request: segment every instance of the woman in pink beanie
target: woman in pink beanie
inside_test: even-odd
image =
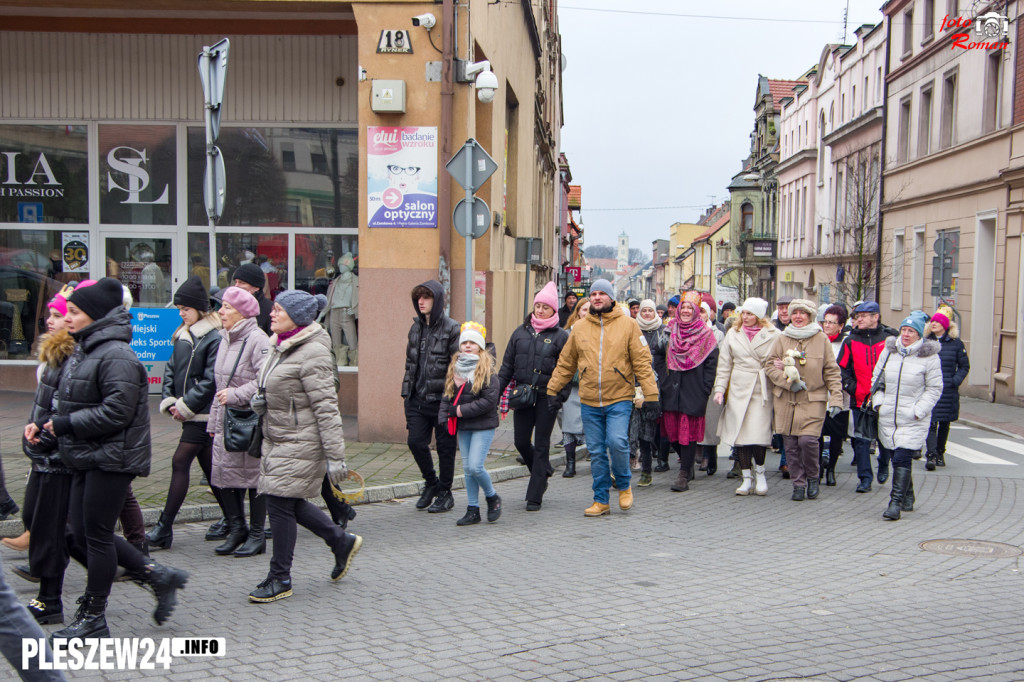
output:
[[[558,413],[549,409],[546,388],[561,351],[569,336],[568,332],[558,326],[558,297],[554,282],[548,282],[535,297],[533,311],[513,333],[507,345],[499,375],[501,394],[514,379],[517,392],[524,395],[520,401],[510,400],[510,406],[514,411],[514,444],[531,473],[525,497],[527,511],[539,511],[552,469],[549,460],[550,436]],[[569,394],[568,385],[559,403],[564,403]]]

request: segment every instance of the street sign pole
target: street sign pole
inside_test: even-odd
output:
[[[533,250],[532,246],[533,242],[533,237],[527,237],[526,260],[526,268],[524,282],[524,317],[530,313],[529,308],[530,276],[531,271]]]
[[[212,46],[204,46],[198,57],[198,65],[204,96],[204,114],[207,164],[204,179],[204,196],[208,219],[209,231],[210,287],[215,283],[216,263],[216,221],[222,216],[226,192],[225,165],[220,150],[214,145],[218,136],[230,42],[226,37]]]
[[[471,137],[446,165],[447,172],[465,189],[465,198],[455,209],[452,216],[455,229],[466,240],[465,253],[465,269],[466,321],[472,320],[474,272],[473,267],[473,240],[483,236],[488,229],[490,210],[485,201],[474,197],[474,192],[486,182],[498,166],[482,147]]]
[[[466,223],[469,228],[469,234],[465,235],[465,258],[466,268],[465,275],[466,279],[465,286],[465,306],[466,310],[465,321],[473,320],[473,286],[474,282],[473,269],[473,246],[474,242],[473,231],[474,198],[473,194],[475,187],[467,186],[465,190],[465,204],[464,211]],[[467,178],[471,178],[473,170],[473,158],[472,154],[465,154],[465,170]]]

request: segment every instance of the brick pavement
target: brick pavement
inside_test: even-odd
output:
[[[844,463],[837,488],[823,488],[821,500],[795,503],[788,499],[789,483],[772,471],[768,497],[735,497],[736,481],[701,475],[688,494],[668,491],[674,473],[656,474],[654,487],[636,490],[635,509],[592,520],[581,515],[591,496],[587,465],[576,479],[554,478],[541,513],[523,511],[524,479],[499,483],[507,508],[498,524],[456,528],[456,513],[433,515],[414,510],[410,499],[363,506],[352,527],[366,539],[349,575],[337,585],[327,579],[333,559],[320,540],[300,531],[294,573],[295,597],[269,605],[248,604],[244,596],[265,576],[268,558],[215,557],[202,536],[205,524],[187,524],[176,532],[174,549],[158,554],[159,560],[189,569],[193,575],[169,624],[158,628],[150,621],[151,597],[131,584],[116,584],[107,615],[115,637],[223,636],[229,639],[224,659],[175,659],[170,670],[152,675],[167,679],[370,680],[779,679],[846,680],[1024,680],[1024,601],[1019,560],[946,556],[920,550],[919,542],[939,538],[975,538],[1024,546],[1024,480],[915,472],[918,508],[896,524],[881,520],[888,490],[855,495],[855,474]],[[84,586],[84,572],[73,566],[65,584],[69,603]],[[141,673],[107,673],[102,680],[137,679]],[[23,598],[32,596],[32,586],[11,578]],[[98,675],[77,674],[71,679],[102,679]]]

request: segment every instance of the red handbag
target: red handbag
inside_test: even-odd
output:
[[[457,426],[457,418],[450,416],[447,419],[447,426],[449,435],[456,436]],[[452,403],[453,406],[457,405],[458,401],[461,396],[466,384],[465,382],[459,389]]]

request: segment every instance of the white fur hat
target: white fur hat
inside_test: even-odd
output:
[[[746,299],[736,311],[737,315],[743,312],[748,312],[755,315],[759,319],[763,319],[767,313],[768,307],[768,302],[763,299],[755,297],[751,297]]]

